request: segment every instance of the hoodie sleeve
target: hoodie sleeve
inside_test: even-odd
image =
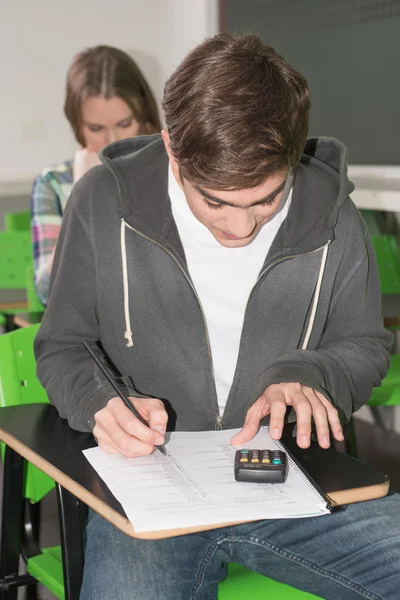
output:
[[[97,343],[101,338],[96,308],[97,298],[95,265],[90,233],[75,201],[77,184],[68,202],[56,248],[51,278],[49,300],[43,321],[35,340],[35,354],[37,361],[37,375],[48,394],[50,402],[55,405],[61,417],[66,418],[72,428],[81,431],[92,431],[95,424],[93,415],[106,405],[116,394],[83,346],[81,342]],[[126,395],[141,396],[134,388],[130,380],[118,380],[119,385]]]
[[[351,415],[367,402],[374,387],[380,385],[387,372],[390,361],[389,351],[393,344],[393,335],[383,327],[380,285],[374,249],[368,234],[364,229],[364,253],[339,284],[339,289],[334,292],[334,298],[322,337],[317,349],[294,350],[283,356],[268,366],[257,382],[254,398],[260,396],[269,385],[284,382],[297,382],[321,392],[338,410],[341,421],[345,423],[350,419]]]

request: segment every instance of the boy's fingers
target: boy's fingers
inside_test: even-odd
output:
[[[269,411],[269,402],[264,393],[262,394],[247,412],[245,422],[241,431],[232,438],[230,442],[234,445],[237,445],[245,443],[253,439],[258,432],[261,419],[267,415]]]
[[[113,398],[108,403],[106,407],[95,414],[95,421],[105,432],[109,437],[113,444],[122,454],[127,455],[133,453],[147,455],[154,451],[154,440],[157,436],[157,433],[151,430],[145,425],[140,422],[132,412],[128,409],[120,398]],[[92,432],[99,438],[95,430]]]
[[[249,420],[246,421],[243,427],[239,433],[234,436],[231,440],[231,444],[236,445],[247,443],[249,441],[254,438],[257,433],[258,433],[260,422],[255,416]]]
[[[109,400],[107,407],[109,408],[111,413],[118,424],[123,431],[148,445],[154,446],[156,443],[156,439],[160,437],[157,432],[152,430],[148,425],[141,422],[127,407],[119,397]],[[144,452],[147,454],[150,452]]]
[[[273,397],[270,402],[270,434],[272,438],[276,440],[281,438],[283,428],[284,424],[284,419],[286,412],[287,407],[284,395],[280,392],[275,391]]]
[[[162,435],[155,438],[155,445],[159,445],[163,443],[167,425],[168,415],[164,407],[158,407],[149,411],[148,415],[149,427]]]

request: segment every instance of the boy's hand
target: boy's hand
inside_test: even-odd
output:
[[[139,421],[135,416],[125,405],[119,397],[114,397],[107,403],[106,407],[97,412],[94,416],[96,424],[93,430],[93,434],[102,450],[109,453],[117,453],[129,457],[148,455],[155,451],[155,445],[163,444],[167,424],[168,416],[162,401],[154,398],[129,398],[143,418],[149,423],[148,427]]]
[[[273,439],[280,439],[282,432],[287,406],[293,406],[297,417],[297,442],[300,447],[305,448],[309,447],[310,443],[312,416],[316,426],[319,445],[323,448],[330,447],[329,425],[334,437],[337,441],[343,441],[344,437],[337,410],[333,406],[322,394],[310,388],[297,383],[281,383],[270,385],[247,412],[245,423],[241,431],[231,439],[231,443],[237,445],[245,443],[252,439],[258,432],[261,419],[270,414],[270,434]]]

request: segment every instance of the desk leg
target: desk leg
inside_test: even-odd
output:
[[[22,540],[24,513],[24,473],[25,463],[23,457],[7,446],[5,450],[3,487],[3,497],[0,550],[0,600],[17,600],[18,587],[36,581],[28,575],[18,575]]]
[[[73,495],[59,484],[57,484],[57,493],[61,542],[63,563],[65,600],[79,600],[80,591],[82,583],[84,559],[83,534],[86,522],[87,510],[86,505],[82,503]]]

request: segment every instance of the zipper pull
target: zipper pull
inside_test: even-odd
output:
[[[215,426],[215,430],[222,430],[222,417],[219,415],[217,415]]]

